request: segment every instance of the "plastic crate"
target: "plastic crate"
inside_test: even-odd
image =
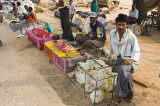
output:
[[[53,62],[54,62],[54,54],[52,50],[50,49],[45,45],[44,46],[44,51],[46,56]]]
[[[79,55],[75,57],[69,58],[68,59],[66,55],[66,58],[63,58],[59,57],[55,52],[54,55],[54,61],[55,65],[56,65],[65,73],[67,73],[73,71],[75,69],[76,65],[75,65],[73,60],[75,60],[75,61],[83,57]],[[76,53],[78,53],[77,51]],[[69,55],[68,53],[67,55]]]

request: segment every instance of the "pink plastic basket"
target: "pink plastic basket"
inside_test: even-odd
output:
[[[73,71],[76,66],[73,61],[69,58],[60,58],[56,53],[52,53],[54,54],[54,61],[55,65],[56,65],[65,73]],[[76,59],[78,58],[75,58],[79,56],[77,56],[72,58],[73,60]]]
[[[66,59],[64,58],[60,58],[57,54],[53,53],[54,55],[54,62],[65,74],[66,72]]]

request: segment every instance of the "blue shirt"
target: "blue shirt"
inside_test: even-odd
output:
[[[130,18],[131,17],[135,17],[137,20],[139,16],[139,12],[136,8],[134,11],[130,10],[129,13]]]

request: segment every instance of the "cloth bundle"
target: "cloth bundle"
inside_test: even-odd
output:
[[[39,37],[48,36],[52,33],[49,32],[49,33],[42,29],[34,28],[33,27],[32,32]]]

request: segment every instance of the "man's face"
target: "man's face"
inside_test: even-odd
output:
[[[96,2],[96,0],[93,1]]]
[[[29,7],[28,11],[31,12],[32,11]]]
[[[81,12],[79,12],[78,15],[81,16]]]
[[[28,10],[28,8],[29,7],[25,6],[25,9]]]
[[[96,21],[98,19],[95,17],[90,17],[90,20],[93,25]]]
[[[126,29],[128,26],[129,25],[125,22],[117,22],[116,25],[116,27],[119,33],[125,33]]]
[[[71,4],[72,4],[72,1],[68,2]]]
[[[132,5],[132,10],[135,10],[136,9],[136,5]]]

